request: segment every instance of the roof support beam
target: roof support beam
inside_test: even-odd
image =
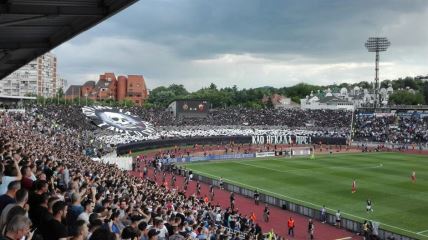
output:
[[[92,7],[96,6],[96,1],[95,3],[91,1],[83,0],[62,0],[58,1],[50,0],[9,0],[9,3],[13,4],[30,5],[38,6],[42,5],[49,6],[65,6],[86,7]]]
[[[45,48],[49,48],[51,45],[48,41],[44,42],[20,42],[13,41],[9,42],[0,42],[0,49],[30,49]]]
[[[52,16],[56,15],[71,16],[92,16],[99,17],[106,16],[109,11],[105,8],[93,7],[59,6],[34,5],[14,4],[8,3],[10,4],[0,4],[0,14],[14,14],[37,15],[47,15]]]
[[[39,15],[41,16],[36,16],[32,17],[24,18],[17,20],[2,22],[0,22],[0,27],[12,26],[18,24],[20,24],[42,19],[47,18],[47,16]]]

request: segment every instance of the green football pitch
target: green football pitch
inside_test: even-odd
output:
[[[223,177],[224,181],[252,189],[257,189],[261,192],[318,209],[324,204],[331,214],[340,209],[343,216],[360,221],[367,219],[381,222],[379,227],[420,239],[428,238],[428,156],[393,153],[350,153],[348,154],[318,155],[313,160],[308,157],[284,158],[258,158],[242,160],[233,160],[187,163],[186,167],[202,175],[214,178]],[[366,212],[366,199],[372,200],[374,212]],[[357,193],[351,193],[353,178],[357,182]],[[416,171],[416,183],[411,182],[411,172]]]

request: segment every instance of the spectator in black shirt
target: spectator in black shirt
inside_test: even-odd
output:
[[[65,218],[67,213],[67,208],[68,208],[67,204],[63,201],[57,201],[53,206],[52,208],[53,218],[46,224],[50,227],[43,232],[43,236],[44,240],[66,240],[68,237],[67,227],[61,223]]]
[[[21,184],[20,181],[13,181],[9,183],[6,194],[1,195],[0,198],[0,214],[7,205],[12,203],[16,203],[16,201],[15,199],[17,191],[21,188]]]
[[[34,183],[35,189],[35,191],[30,193],[28,203],[30,207],[29,214],[30,219],[34,219],[34,215],[33,211],[39,206],[43,199],[42,196],[43,193],[47,193],[48,191],[48,184],[46,180],[38,180]]]

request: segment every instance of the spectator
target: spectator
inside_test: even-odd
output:
[[[89,239],[90,240],[116,240],[116,238],[115,234],[106,229],[100,228],[96,230],[95,230]]]
[[[11,209],[16,206],[18,206],[25,210],[25,212],[28,208],[27,202],[28,200],[28,194],[27,190],[21,188],[21,189],[18,190],[16,194],[16,204],[11,203],[7,205],[6,206],[1,213],[0,222],[0,230],[1,228],[2,230],[6,223],[8,214]]]
[[[32,234],[30,231],[31,222],[29,218],[25,216],[21,215],[16,215],[18,216],[13,217],[8,223],[6,227],[4,237],[0,237],[1,240],[20,239],[24,239],[24,238],[28,239],[32,239]]]
[[[151,229],[150,231],[149,229],[148,235],[148,239],[151,240],[156,240],[158,239],[158,235],[161,233],[155,229]]]
[[[143,221],[138,224],[138,228],[141,232],[141,240],[148,240],[148,231],[147,226],[148,226],[147,222],[146,222]]]
[[[58,201],[54,204],[53,205],[52,210],[53,218],[46,224],[50,227],[44,230],[43,235],[44,240],[64,240],[68,238],[69,236],[66,226],[62,224],[62,221],[66,219],[67,213],[67,208],[68,208],[67,204],[63,201]]]
[[[83,220],[80,220],[76,221],[76,230],[71,239],[72,240],[86,240],[88,236],[88,227],[87,223]]]
[[[21,172],[22,178],[21,183],[22,187],[30,191],[33,189],[33,178],[32,180],[33,175],[30,167],[28,166],[24,166],[21,168]]]
[[[86,200],[82,205],[84,209],[84,211],[78,216],[77,220],[82,220],[86,222],[86,224],[89,224],[89,215],[93,212],[94,206],[93,202],[90,200]]]
[[[68,211],[66,216],[68,228],[68,231],[73,232],[74,230],[73,228],[76,221],[80,214],[84,212],[84,209],[82,205],[81,204],[81,198],[79,193],[73,192],[71,195],[71,203],[72,203],[69,210]]]
[[[8,189],[8,186],[10,182],[16,181],[20,181],[22,177],[21,173],[22,172],[18,171],[19,167],[18,165],[20,158],[18,157],[14,158],[13,163],[10,163],[5,166],[4,175],[2,178],[2,180],[0,186],[0,195],[1,195],[5,194]],[[16,154],[13,156],[17,156]]]
[[[122,240],[139,240],[141,234],[139,230],[134,228],[130,226],[128,226],[124,228],[121,235]]]
[[[16,194],[19,190],[21,188],[21,184],[20,181],[13,181],[8,183],[7,192],[4,194],[0,196],[0,214],[1,214],[4,208],[9,204],[17,203],[16,202],[15,197],[16,199]]]

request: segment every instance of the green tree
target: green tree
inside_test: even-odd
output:
[[[391,104],[404,105],[411,105],[424,104],[424,97],[421,93],[417,92],[414,94],[406,90],[398,90],[400,91],[396,91],[390,96],[389,100]]]
[[[181,83],[180,85],[175,84],[171,84],[168,88],[170,91],[174,92],[174,93],[175,96],[179,96],[184,97],[188,95],[189,93],[184,87]]]
[[[57,95],[61,98],[65,97],[64,96],[64,92],[62,87],[58,89]]]
[[[427,103],[428,105],[428,81],[425,81],[423,84],[422,90],[424,97],[425,103]]]
[[[267,99],[266,104],[265,104],[267,108],[273,108],[274,106],[272,101],[272,97],[269,96]]]

